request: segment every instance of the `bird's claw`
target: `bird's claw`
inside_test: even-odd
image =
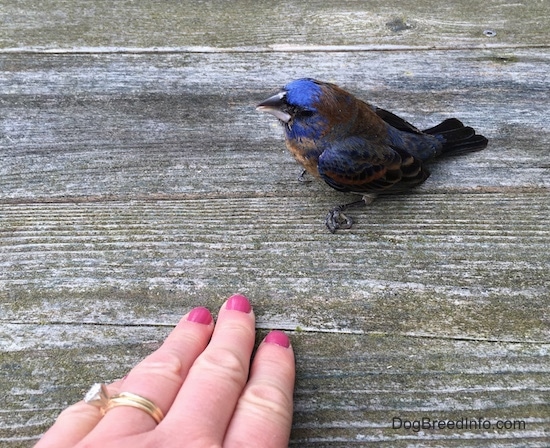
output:
[[[307,170],[304,169],[298,177],[297,180],[302,183],[310,183],[311,181],[312,180],[307,177]]]
[[[353,221],[351,218],[344,214],[341,207],[337,207],[331,211],[326,215],[325,223],[330,232],[334,234],[338,229],[349,229],[353,226]]]

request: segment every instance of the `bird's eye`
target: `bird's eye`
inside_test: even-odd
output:
[[[297,115],[304,118],[310,117],[314,115],[314,111],[306,109],[302,109],[297,112]]]

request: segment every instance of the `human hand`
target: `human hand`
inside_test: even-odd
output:
[[[270,332],[259,346],[251,365],[250,361],[255,339],[255,318],[249,302],[244,296],[236,294],[230,297],[221,308],[215,326],[209,310],[201,307],[192,310],[184,316],[160,348],[134,367],[126,377],[107,386],[109,397],[124,391],[136,394],[157,405],[164,417],[158,425],[148,412],[125,404],[110,408],[103,417],[99,408],[82,401],[67,408],[37,444],[35,448],[96,447],[204,447],[288,447],[292,416],[295,369],[294,356],[288,337],[281,331]]]

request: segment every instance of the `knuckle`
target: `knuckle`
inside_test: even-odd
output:
[[[221,377],[228,379],[235,382],[241,383],[246,380],[248,373],[249,362],[242,359],[237,353],[230,349],[220,347],[205,351],[196,361],[195,366],[200,369]]]
[[[157,352],[155,355],[145,359],[134,369],[134,373],[138,373],[143,374],[159,376],[166,378],[173,381],[180,381],[181,379],[183,366],[180,358],[177,354],[170,351],[165,351],[161,353]]]
[[[261,384],[249,384],[245,392],[241,398],[241,405],[251,407],[272,417],[277,416],[287,419],[292,411],[293,404],[291,396],[283,389],[272,383],[265,383]]]

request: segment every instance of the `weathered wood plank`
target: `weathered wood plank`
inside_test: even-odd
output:
[[[550,332],[545,311],[548,305],[550,281],[547,275],[550,259],[546,249],[550,243],[545,220],[550,208],[550,195],[538,193],[504,194],[425,194],[381,200],[366,211],[358,214],[356,230],[336,238],[323,228],[321,217],[332,201],[310,193],[304,197],[223,198],[198,200],[113,202],[86,204],[36,204],[3,207],[1,288],[6,299],[2,315],[10,321],[93,321],[99,307],[109,323],[175,322],[181,311],[181,295],[186,306],[206,300],[215,308],[224,295],[236,289],[254,296],[261,320],[276,316],[276,325],[342,331],[391,333],[499,340],[549,340]],[[330,297],[325,310],[317,308]]]
[[[338,82],[367,100],[404,116],[419,126],[429,126],[448,116],[457,116],[491,138],[490,149],[468,157],[449,160],[434,169],[434,174],[424,188],[547,187],[550,155],[543,143],[549,140],[545,118],[548,114],[547,92],[549,84],[550,56],[544,51],[520,50],[511,53],[498,51],[334,53],[328,59],[325,53],[275,54],[137,55],[1,55],[0,101],[3,128],[0,137],[3,158],[1,198],[24,199],[91,196],[133,197],[137,195],[214,194],[266,194],[297,189],[291,170],[296,170],[281,141],[281,131],[273,120],[255,112],[253,105],[291,79],[307,75]],[[346,72],[335,75],[334,66],[346,67]]]
[[[547,25],[550,21],[550,8],[547,1],[518,2],[513,0],[442,2],[419,0],[412,2],[389,0],[328,2],[316,0],[305,2],[279,2],[242,0],[229,2],[201,2],[200,6],[194,1],[162,2],[135,1],[129,2],[54,0],[41,1],[39,7],[33,0],[13,1],[3,0],[0,5],[3,20],[0,32],[0,49],[97,49],[103,46],[112,50],[131,47],[168,49],[179,48],[201,51],[224,48],[256,50],[273,49],[285,49],[289,47],[349,45],[372,46],[418,46],[462,48],[472,46],[497,45],[511,46],[524,45],[549,45]]]
[[[395,335],[340,335],[302,332],[293,335],[293,343],[299,357],[292,446],[360,446],[372,444],[379,446],[408,446],[413,443],[423,446],[517,446],[519,439],[523,446],[542,447],[547,444],[549,383],[549,352],[536,345],[525,343],[503,343],[403,337]],[[8,446],[28,446],[29,441],[21,440],[21,426],[25,427],[25,437],[36,437],[51,421],[51,416],[82,394],[101,371],[105,380],[121,377],[128,368],[156,347],[169,330],[152,326],[94,326],[56,325],[50,327],[48,334],[52,340],[65,341],[65,350],[46,347],[2,354],[5,387],[10,389],[13,400],[6,403],[0,438]],[[462,430],[410,430],[391,428],[394,417],[412,421],[420,419],[485,421],[492,427]],[[525,426],[504,430],[494,428],[498,421],[525,422]],[[44,326],[25,324],[24,333],[31,334],[42,331]],[[55,364],[55,370],[44,367]],[[16,332],[23,330],[23,326],[17,326]]]

